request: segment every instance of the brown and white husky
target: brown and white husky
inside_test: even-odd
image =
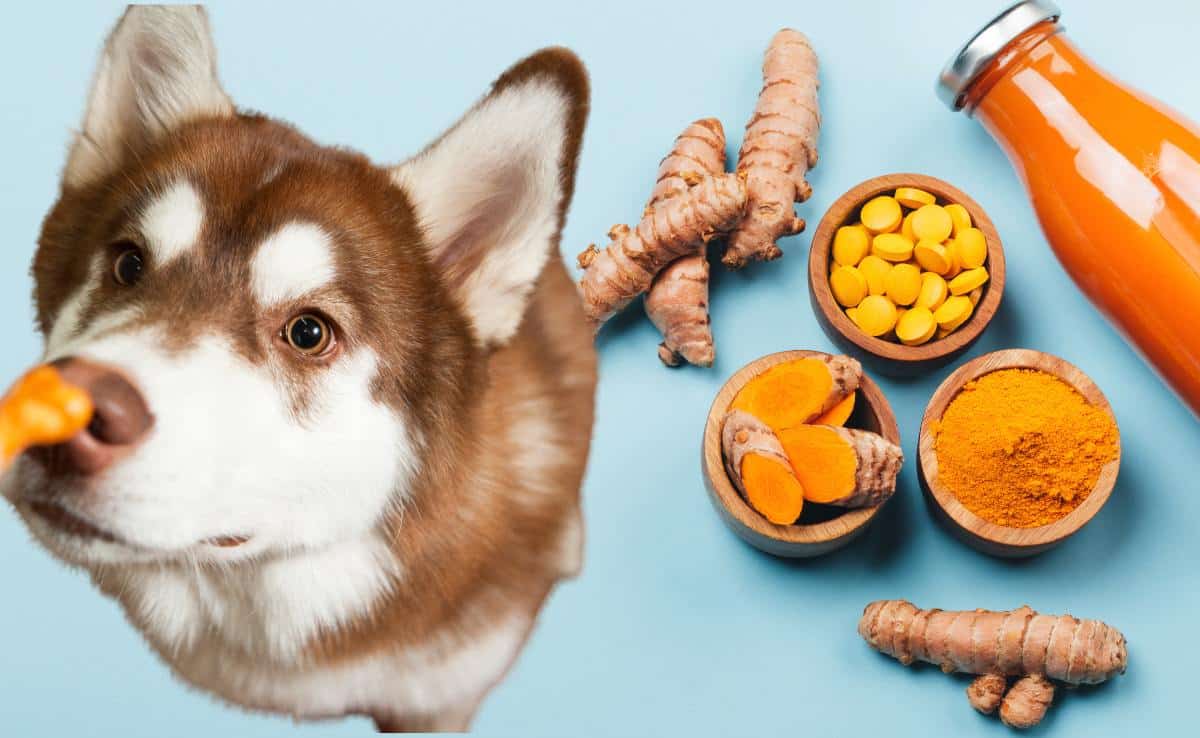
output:
[[[355,152],[318,145],[285,123],[238,111],[219,83],[207,18],[200,7],[135,7],[125,12],[103,49],[84,119],[63,172],[60,198],[46,217],[33,267],[37,315],[45,340],[45,358],[93,395],[98,415],[88,430],[62,446],[27,453],[3,479],[3,491],[39,542],[64,561],[84,568],[181,679],[235,705],[307,719],[365,714],[386,730],[462,730],[519,652],[550,589],[581,566],[580,488],[591,434],[596,366],[590,328],[557,252],[589,104],[586,71],[565,49],[542,50],[505,71],[485,97],[433,144],[404,164],[379,167]]]

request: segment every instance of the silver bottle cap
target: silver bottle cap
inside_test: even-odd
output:
[[[970,85],[1008,44],[1025,31],[1044,21],[1057,21],[1061,15],[1059,7],[1050,0],[1022,0],[1001,13],[974,35],[943,68],[936,86],[936,94],[952,110],[957,112],[963,105],[963,95]]]

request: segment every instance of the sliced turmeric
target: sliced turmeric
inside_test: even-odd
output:
[[[744,411],[733,410],[725,415],[722,428],[722,444],[727,471],[732,482],[750,506],[769,521],[779,525],[793,524],[801,515],[805,496],[802,486],[797,479],[778,439],[772,430],[758,419]]]
[[[779,431],[778,437],[804,490],[806,499],[812,502],[847,507],[875,506],[887,500],[895,490],[897,476],[903,461],[901,448],[877,434],[862,430],[818,425],[800,425]]]
[[[65,382],[57,370],[48,364],[34,369],[20,379],[0,401],[0,471],[7,467],[16,456],[33,446],[50,445],[65,442],[85,428],[90,421],[94,410],[90,396],[83,390]]]
[[[838,404],[822,415],[814,419],[811,423],[817,425],[844,426],[853,413],[856,403],[857,392],[852,392],[842,399]]]
[[[1041,721],[1055,694],[1051,679],[1070,685],[1097,684],[1124,672],[1127,665],[1127,644],[1121,632],[1100,621],[1039,614],[1027,606],[1006,612],[921,610],[903,599],[868,603],[859,622],[858,631],[871,647],[908,665],[918,660],[940,666],[945,673],[958,672],[981,675],[968,689],[969,703],[982,712],[992,712],[999,703],[1001,721],[1014,728],[1029,728]],[[1000,700],[1010,677],[1020,677]]]
[[[861,380],[861,363],[845,355],[808,357],[776,365],[750,380],[734,398],[731,408],[745,411],[761,420],[777,432],[810,422],[830,411],[848,396],[855,393]]]
[[[685,362],[699,366],[712,366],[715,356],[708,306],[709,284],[709,266],[703,242],[695,244],[694,253],[679,257],[662,270],[654,279],[645,297],[644,304],[647,315],[663,336],[658,352],[660,358],[666,366],[677,366]],[[725,134],[720,122],[713,118],[694,121],[677,138],[671,152],[660,163],[658,179],[647,207],[648,212],[665,200],[684,194],[703,175],[723,174],[725,167]]]
[[[734,226],[742,217],[746,203],[745,175],[722,174],[701,179],[685,193],[668,199],[647,210],[634,230],[620,223],[609,230],[610,244],[602,250],[592,244],[578,256],[578,264],[584,271],[579,287],[587,316],[597,327],[649,288],[654,277],[671,262],[680,257],[694,254],[698,244],[706,243]]]

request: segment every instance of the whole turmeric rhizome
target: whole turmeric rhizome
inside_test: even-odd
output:
[[[778,364],[747,383],[734,399],[722,425],[722,445],[727,472],[734,486],[752,508],[773,524],[790,525],[800,519],[805,501],[843,507],[878,506],[892,495],[903,459],[902,449],[876,433],[840,426],[850,417],[861,378],[861,364],[846,356],[817,356]]]

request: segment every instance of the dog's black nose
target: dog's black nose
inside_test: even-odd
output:
[[[65,443],[31,452],[45,463],[49,470],[91,475],[102,471],[144,439],[153,425],[154,419],[142,395],[134,385],[114,368],[80,358],[70,357],[52,362],[66,381],[86,391],[91,397],[95,408],[93,418],[87,428]]]

